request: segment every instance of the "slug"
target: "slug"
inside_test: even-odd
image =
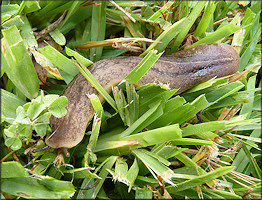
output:
[[[175,88],[179,88],[178,94],[192,87],[197,84],[204,82],[214,77],[223,77],[235,73],[238,69],[240,60],[238,54],[233,47],[225,44],[213,44],[203,44],[183,51],[177,52],[170,56],[161,56],[158,60],[138,82],[138,85],[142,85],[158,81],[164,83],[168,83],[171,89]],[[68,98],[67,113],[64,117],[60,118],[51,117],[51,125],[53,132],[45,141],[48,146],[52,148],[71,148],[77,145],[83,139],[87,124],[92,118],[94,114],[93,108],[87,94],[98,94],[98,93],[85,78],[80,72],[65,89],[62,94]],[[101,60],[93,64],[89,69],[90,71],[98,81],[106,90],[109,94],[112,91],[112,86],[116,86],[121,80],[125,78],[142,59],[141,57],[133,56],[122,56]]]

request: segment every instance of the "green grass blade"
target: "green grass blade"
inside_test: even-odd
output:
[[[215,144],[211,141],[202,140],[198,139],[184,138],[180,139],[175,139],[171,141],[171,144],[176,145],[212,145]]]
[[[251,56],[255,49],[260,36],[261,36],[261,30],[259,26],[256,33],[251,39],[251,41],[244,53],[242,54],[240,59],[240,63],[239,72],[244,71],[245,68],[248,63],[250,58],[251,58]]]
[[[163,114],[163,109],[161,105],[161,100],[157,101],[156,101],[148,111],[142,115],[139,119],[134,122],[131,126],[121,133],[121,137],[124,137],[136,132],[140,131],[144,128],[150,124],[161,115]]]
[[[172,185],[175,186],[175,185],[171,180],[172,177],[175,177],[175,173],[169,168],[162,163],[157,159],[156,159],[152,153],[142,149],[136,149],[131,151],[133,152],[131,153],[135,154],[136,157],[139,158],[155,178],[156,178],[156,175],[160,176],[164,179],[163,180]]]
[[[59,29],[61,29],[68,20],[78,8],[83,2],[81,1],[74,1],[71,6],[65,18],[61,24],[60,23]]]
[[[212,33],[195,43],[190,46],[189,48],[195,47],[196,46],[200,44],[207,43],[213,43],[217,42],[225,37],[226,37],[232,34],[241,29],[242,28],[232,23],[231,23],[227,25],[226,25]]]
[[[137,177],[139,172],[139,168],[138,163],[136,158],[135,158],[133,163],[131,167],[129,169],[126,175],[126,177],[129,183],[129,187],[128,191],[129,193],[134,185],[134,183]]]
[[[67,84],[78,74],[78,70],[77,69],[73,62],[68,58],[59,52],[54,48],[50,45],[48,45],[44,47],[38,49],[38,51],[42,54],[47,58],[60,69],[65,73],[60,72],[62,76],[65,80]]]
[[[18,12],[19,6],[18,4],[12,4],[4,5],[4,2],[2,2],[1,9],[1,24],[3,23],[12,17],[12,15],[16,14]]]
[[[103,116],[104,114],[104,112],[103,107],[98,96],[94,94],[92,94],[87,97],[89,98],[91,103],[93,107],[95,112],[99,118]]]
[[[125,126],[126,124],[127,126],[127,121],[126,116],[127,118],[129,114],[129,110],[126,108],[127,104],[124,94],[121,88],[119,91],[118,87],[114,87],[112,91],[113,93],[113,94],[116,104],[119,114]]]
[[[27,48],[28,50],[28,48],[37,47],[37,45],[38,45],[33,33],[32,27],[31,27],[30,23],[25,15],[22,15],[21,18],[22,19],[24,23],[23,25],[18,27],[20,29],[21,37],[22,37],[25,44]]]
[[[188,23],[184,25],[185,26],[181,28],[179,33],[172,44],[171,43],[171,48],[170,53],[172,53],[176,51],[182,42],[188,32],[194,23],[200,13],[204,7],[207,2],[208,1],[198,1],[196,5],[192,10],[188,17],[187,16]]]
[[[211,121],[213,122],[200,123],[202,124],[189,125],[183,128],[182,129],[182,136],[185,137],[191,135],[199,135],[208,131],[223,130],[226,128],[226,123],[223,121]]]
[[[67,47],[65,47],[65,51],[68,56],[72,56],[77,60],[78,60],[82,63],[87,67],[93,64],[93,62],[83,56],[77,52]]]
[[[199,176],[190,180],[188,180],[182,183],[177,184],[177,187],[173,187],[169,186],[166,188],[170,193],[174,193],[178,191],[184,190],[195,187],[202,184],[215,179],[219,177],[228,173],[234,169],[234,167],[233,166],[229,166],[227,167],[222,167],[215,169],[215,170],[208,173],[204,175]]]
[[[249,160],[246,155],[244,150],[242,149],[240,149],[240,150],[237,154],[233,161],[232,166],[235,166],[236,167],[235,171],[243,173],[243,171],[248,164],[249,164]],[[261,134],[261,130],[257,129],[258,130],[253,130],[251,134],[250,133],[250,137],[252,137],[259,138],[259,137]],[[246,146],[246,147],[250,152],[251,147],[250,146]],[[252,143],[255,143],[251,141],[249,141]]]
[[[112,167],[116,161],[118,157],[119,156],[112,156],[108,158],[106,162],[103,166],[99,174],[99,178],[100,177],[102,178],[95,187],[94,191],[91,197],[89,198],[96,198],[96,197],[104,182],[107,177],[107,176],[109,172],[107,170],[112,168]]]
[[[186,167],[192,167],[196,168],[196,174],[199,175],[204,175],[208,173],[198,165],[191,159],[185,154],[181,152],[181,148],[177,148],[175,149],[176,151],[173,155],[180,161],[185,164]],[[209,187],[213,187],[214,185],[214,181],[212,180],[207,181],[206,183]]]
[[[250,166],[251,166],[252,175],[256,178],[261,179],[261,170],[255,159],[251,153],[244,144],[243,146],[243,150],[245,151],[247,158],[248,156]]]
[[[56,43],[62,46],[66,44],[66,39],[64,35],[59,31],[60,30],[56,28],[56,29],[50,32],[49,34],[53,39]]]
[[[135,88],[133,84],[128,84],[126,81],[127,102],[127,107],[124,109],[127,109],[129,114],[130,115],[126,115],[126,119],[128,119],[128,126],[132,125],[138,118],[139,116],[139,97],[135,90]]]
[[[92,131],[91,135],[89,139],[89,142],[87,146],[87,151],[85,155],[84,156],[83,162],[85,162],[85,165],[86,167],[90,165],[92,163],[90,162],[95,163],[97,159],[97,158],[95,154],[93,152],[96,146],[98,138],[100,132],[101,122],[101,117],[99,117],[95,114],[93,121]]]
[[[206,94],[206,98],[208,102],[213,103],[215,103],[225,98],[238,91],[242,88],[244,87],[243,83],[237,81],[221,87],[213,91]]]
[[[174,3],[175,2],[170,1],[168,2],[163,6],[160,8],[162,9],[160,9],[151,16],[148,20],[152,20],[153,21],[160,17],[163,13],[171,7]]]
[[[64,27],[59,27],[60,31],[64,34],[68,33],[71,30],[80,23],[86,19],[87,19],[91,16],[92,12],[92,7],[90,6],[88,7],[82,7],[77,10],[65,23],[63,26]]]
[[[227,97],[219,101],[220,102],[216,104],[212,104],[209,108],[209,109],[213,109],[220,108],[228,107],[240,104],[242,104],[247,105],[245,104],[249,102],[249,93],[252,93],[247,91],[246,91],[243,91],[230,95]]]
[[[251,90],[250,94],[249,92],[249,99],[248,103],[245,103],[242,108],[240,112],[240,115],[247,114],[247,120],[250,117],[252,110],[254,100],[254,96],[255,92],[253,91],[252,90],[254,89],[255,89],[256,75],[251,77],[250,77],[247,84],[247,90]]]
[[[141,133],[135,134],[121,138],[122,141],[134,140],[138,141],[139,144],[138,145],[142,147],[143,146],[145,147],[161,143],[172,140],[176,139],[181,138],[181,131],[177,123],[174,125],[167,126],[160,128],[156,129],[147,131]]]
[[[98,5],[93,6],[92,14],[91,31],[91,41],[101,41],[105,39],[106,20],[106,14],[105,10],[107,6],[107,1],[100,1]],[[90,59],[94,62],[99,61],[102,55],[103,47],[96,47],[98,48],[94,48],[90,49]]]
[[[216,8],[217,3],[214,1],[210,2],[209,0],[207,7],[206,5],[206,8],[200,22],[199,23],[195,31],[194,30],[194,35],[196,36],[200,36],[204,34],[209,24],[211,19],[213,16],[213,14]]]
[[[14,84],[24,95],[30,99],[36,98],[38,94],[39,88],[39,82],[34,66],[30,57],[26,49],[26,47],[22,39],[16,26],[13,26],[9,28],[2,31],[4,38],[2,39],[2,43],[1,50],[7,65],[4,66],[4,69],[7,75]]]
[[[26,14],[34,12],[40,9],[41,9],[41,8],[38,1],[24,1],[26,2],[24,10],[23,10]]]
[[[135,68],[129,73],[119,85],[120,88],[124,86],[120,86],[125,82],[125,80],[129,83],[135,84],[136,83],[141,79],[152,66],[158,59],[162,54],[162,53],[157,54],[157,51],[153,50],[149,52]]]
[[[175,23],[171,26],[167,28],[164,32],[163,31],[159,37],[158,36],[154,43],[153,43],[140,55],[143,56],[150,52],[151,50],[156,49],[160,52],[164,51],[164,50],[172,39],[178,34],[181,29],[185,24],[187,22],[185,18],[184,18]]]
[[[166,100],[166,101],[170,98],[176,93],[178,89],[169,90],[166,85],[151,83],[143,86],[139,86],[141,87],[137,88],[139,97],[139,101],[140,105],[139,108],[140,116],[148,110],[150,104],[154,103],[154,102],[160,98],[162,98]],[[170,105],[173,106],[175,105]]]
[[[79,61],[76,64],[76,61],[72,60],[75,65],[78,69],[83,75],[91,84],[91,85],[97,89],[97,90],[108,103],[117,111],[117,109],[115,101],[113,99],[105,90],[95,78],[91,73],[86,67],[86,66]]]

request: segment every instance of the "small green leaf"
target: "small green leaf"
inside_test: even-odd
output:
[[[16,123],[27,124],[31,124],[31,122],[29,118],[27,117],[26,112],[22,106],[19,106],[16,110],[16,114],[17,116],[15,120]]]
[[[11,125],[8,129],[4,129],[4,132],[7,137],[15,137],[16,133],[16,126],[15,125]]]
[[[17,150],[21,148],[22,147],[22,143],[20,139],[16,137],[11,137],[13,138],[8,138],[5,140],[5,144],[6,146],[11,148],[13,150]]]
[[[46,107],[44,106],[46,105],[41,105],[40,103],[33,99],[31,102],[30,106],[28,108],[27,112],[28,116],[31,120],[35,120],[40,114],[40,113],[44,111]]]
[[[48,112],[42,115],[38,118],[36,119],[34,123],[35,125],[34,124],[34,129],[37,133],[39,135],[42,137],[44,137],[46,135],[48,126],[49,124],[49,120],[51,116],[51,114],[52,113]]]
[[[53,94],[48,94],[50,95],[46,95],[43,97],[43,101],[46,107],[49,107],[53,102],[59,98],[59,95]]]
[[[60,118],[66,115],[67,111],[65,108],[67,106],[68,100],[65,96],[61,96],[52,103],[50,105],[48,110],[52,113],[55,117]]]
[[[17,129],[17,134],[18,132],[20,136],[24,136],[25,137],[30,138],[32,134],[32,126],[27,124],[18,124]]]

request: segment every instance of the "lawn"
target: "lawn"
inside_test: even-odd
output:
[[[18,1],[5,0],[1,6],[1,183],[1,198],[9,199],[116,199],[261,199],[261,23],[260,19],[261,1]],[[214,77],[199,84],[194,84],[187,88],[186,84],[191,84],[191,72],[186,71],[186,67],[195,70],[194,52],[203,64],[207,57],[208,67],[200,65],[205,71],[210,66],[218,65],[216,59],[230,59],[230,54],[211,52],[201,55],[191,49],[207,47],[209,43],[220,43],[230,45],[239,56],[239,67],[237,73],[222,77]],[[169,69],[158,68],[152,79],[143,82],[146,76],[165,56],[176,56],[181,51],[192,52],[172,62],[176,69],[176,63],[190,63],[180,71],[182,78]],[[177,81],[184,91],[168,87]],[[105,88],[106,84],[118,78],[122,81]],[[129,73],[123,71],[133,64],[135,68]],[[126,60],[116,60],[125,55]],[[227,69],[220,68],[218,74]]]

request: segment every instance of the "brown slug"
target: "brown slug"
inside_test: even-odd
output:
[[[204,82],[214,77],[223,77],[235,73],[238,69],[240,60],[238,54],[233,47],[225,44],[213,44],[203,44],[183,51],[177,52],[170,56],[161,56],[158,60],[138,82],[138,85],[142,85],[158,81],[164,83],[168,83],[171,89],[175,88],[179,88],[178,94],[192,87],[197,84]],[[67,115],[59,119],[52,116],[51,121],[52,130],[55,131],[45,140],[46,144],[52,148],[71,148],[77,145],[83,139],[88,121],[92,119],[94,114],[93,108],[87,95],[93,93],[98,95],[98,92],[91,85],[80,72],[65,89],[62,94],[68,98]],[[110,93],[112,89],[112,86],[116,86],[121,80],[125,78],[142,59],[141,57],[131,56],[121,56],[112,58],[101,60],[93,64],[89,69],[94,76],[103,87]]]

